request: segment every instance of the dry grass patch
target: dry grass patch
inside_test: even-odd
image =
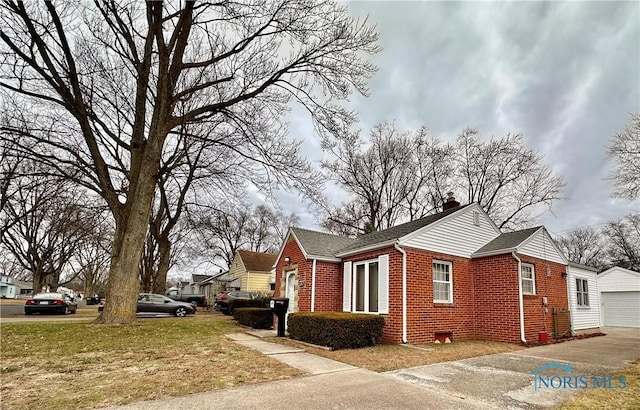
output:
[[[194,317],[141,320],[136,324],[123,326],[95,325],[78,322],[38,322],[2,324],[1,339],[2,346],[1,359],[0,408],[5,409],[74,409],[103,407],[200,392],[299,376],[303,373],[259,353],[245,348],[226,338],[223,334],[243,331],[231,321],[218,315],[198,315]]]
[[[627,386],[623,389],[616,389],[594,388],[582,391],[575,396],[561,404],[557,409],[562,410],[613,409],[628,410],[640,408],[640,360],[637,360],[633,365],[623,371],[616,374],[616,376],[625,375]]]
[[[515,351],[525,348],[518,345],[485,341],[462,341],[449,344],[433,344],[418,346],[425,349],[419,349],[397,345],[379,345],[357,349],[349,349],[330,351],[319,348],[313,348],[290,339],[276,338],[270,338],[273,341],[304,348],[307,352],[373,371],[382,372],[423,365],[463,359],[480,356]]]

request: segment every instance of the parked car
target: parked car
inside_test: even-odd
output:
[[[137,313],[163,313],[172,314],[177,317],[183,317],[189,314],[195,314],[195,309],[191,304],[183,302],[179,302],[165,296],[157,294],[145,293],[138,294],[137,309]],[[98,311],[102,312],[107,301],[103,299],[98,307]]]
[[[86,297],[86,305],[95,305],[100,303],[101,297],[100,297],[96,294],[94,295],[90,295]]]
[[[250,300],[259,298],[261,294],[247,291],[230,291],[228,292],[222,292],[217,295],[214,307],[215,310],[218,310],[227,315],[234,313],[230,311],[228,305],[231,300],[239,299]]]
[[[207,306],[207,299],[206,295],[202,294],[192,294],[184,293],[180,290],[176,289],[172,289],[168,291],[164,295],[176,301],[186,302],[191,304],[195,310],[198,306],[205,307]]]
[[[24,308],[25,315],[30,315],[34,313],[38,313],[43,314],[47,313],[70,314],[75,314],[77,310],[77,305],[72,297],[67,294],[55,292],[55,293],[49,292],[51,293],[40,293],[26,300]]]

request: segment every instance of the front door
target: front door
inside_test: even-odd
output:
[[[294,272],[288,272],[286,275],[286,282],[285,297],[289,299],[288,310],[287,309],[286,320],[288,317],[289,313],[295,312],[295,307],[296,273]],[[287,323],[285,319],[285,328],[286,330]]]

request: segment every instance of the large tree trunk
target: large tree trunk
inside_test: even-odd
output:
[[[160,148],[164,138],[155,138],[155,144],[148,144],[136,183],[135,187],[130,192],[126,205],[122,211],[122,218],[116,218],[116,229],[111,256],[111,261],[106,296],[107,302],[104,310],[94,323],[122,324],[134,322],[136,318],[137,295],[139,291],[140,282],[139,277],[139,269],[150,217],[156,181],[155,177],[159,168]]]

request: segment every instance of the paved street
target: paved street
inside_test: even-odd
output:
[[[260,408],[265,409],[404,409],[427,408],[470,409],[533,409],[550,408],[576,393],[578,389],[541,389],[534,391],[534,371],[553,361],[565,364],[570,361],[573,374],[605,376],[625,367],[640,356],[640,329],[609,328],[604,330],[607,335],[507,353],[399,370],[380,374],[361,369],[352,369],[335,362],[334,371],[320,371],[309,377],[267,383],[167,399],[136,403],[115,409],[201,409],[222,406],[226,409]],[[304,352],[293,352],[278,345],[271,348],[268,343],[241,337],[236,342],[260,351],[276,359],[313,373],[313,361]],[[324,360],[317,363],[324,369],[331,368]],[[559,374],[555,368],[550,370],[550,375]],[[279,354],[288,355],[280,360]]]

